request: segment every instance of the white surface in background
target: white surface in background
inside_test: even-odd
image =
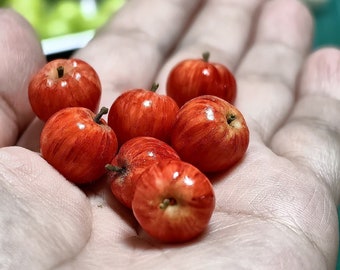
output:
[[[86,46],[88,42],[92,39],[95,33],[95,30],[89,30],[83,32],[72,34],[64,35],[59,37],[55,37],[47,39],[42,40],[41,42],[43,51],[45,55],[49,55],[68,51],[76,50],[85,46]]]

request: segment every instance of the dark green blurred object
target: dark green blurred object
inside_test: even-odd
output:
[[[340,0],[328,0],[324,5],[317,7],[312,8],[313,13],[315,18],[315,29],[314,48],[318,48],[326,46],[340,46]]]

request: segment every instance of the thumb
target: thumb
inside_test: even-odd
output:
[[[0,254],[0,269],[50,269],[64,261],[74,257],[86,244],[90,236],[92,227],[92,214],[89,201],[82,191],[66,180],[36,153],[20,147],[13,146],[0,149]]]

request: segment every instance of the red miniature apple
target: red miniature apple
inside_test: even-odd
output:
[[[229,168],[243,157],[247,149],[249,142],[249,131],[245,120],[242,114],[235,106],[220,98],[209,95],[205,95],[193,99],[189,101],[179,110],[176,121],[172,129],[171,142],[172,146],[183,160],[192,164],[204,172],[214,172],[224,170]]]
[[[202,95],[214,95],[224,99],[232,104],[235,100],[237,88],[236,81],[233,74],[231,72],[226,66],[218,63],[209,62],[209,53],[204,53],[202,59],[187,59],[180,62],[170,71],[167,81],[166,88],[166,93],[175,100],[180,107],[186,102],[195,97]]]
[[[106,167],[109,171],[107,174],[107,178],[111,186],[112,192],[117,199],[127,207],[131,208],[131,206],[136,184],[141,174],[154,163],[164,159],[179,159],[179,157],[173,148],[164,142],[152,137],[135,137],[126,142],[120,147],[119,151],[111,163]]]
[[[133,212],[141,227],[151,236],[163,242],[183,242],[188,241],[198,236],[206,229],[208,225],[215,206],[215,197],[212,185],[207,177],[192,165],[179,160],[163,160],[156,163],[143,173],[137,183],[134,197],[132,203]]]
[[[179,107],[173,99],[165,95],[161,95],[155,92],[159,85],[154,84],[151,90],[143,89],[132,89],[127,91],[122,94],[112,103],[108,117],[108,123],[116,133],[119,145],[121,145],[129,139],[140,136],[148,136],[156,138],[166,142],[170,142],[170,132],[176,117]]]
[[[28,89],[29,100],[33,111],[41,120],[45,121],[53,114],[61,109],[68,107],[84,107],[89,109],[94,112],[97,112],[101,95],[101,84],[98,76],[95,70],[87,63],[79,59],[56,59],[49,62],[44,66],[31,78]]]
[[[71,107],[60,110],[50,117],[43,128],[40,139],[41,153],[44,159],[63,175],[66,179],[77,184],[88,183],[98,179],[106,173],[105,165],[111,162],[112,158],[116,153],[118,148],[117,138],[114,132],[101,117],[103,114],[107,113],[107,108],[102,108],[100,112],[96,115],[89,109],[80,107]]]

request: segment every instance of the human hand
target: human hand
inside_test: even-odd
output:
[[[109,106],[123,90],[135,87],[148,87],[155,81],[160,83],[159,90],[164,92],[165,81],[170,68],[181,59],[200,56],[203,51],[210,51],[212,61],[224,63],[234,71],[238,82],[237,106],[245,116],[251,132],[250,145],[244,160],[234,168],[212,179],[216,195],[216,208],[207,231],[195,241],[180,245],[164,245],[148,237],[140,228],[130,212],[116,201],[105,183],[99,182],[82,189],[71,184],[61,176],[36,153],[41,123],[32,116],[26,94],[28,79],[44,62],[39,44],[28,25],[10,11],[0,11],[0,20],[8,27],[1,27],[1,64],[0,142],[3,147],[0,152],[0,269],[7,269],[243,269],[335,269],[338,244],[338,228],[336,206],[339,201],[340,188],[339,183],[340,153],[339,118],[340,52],[335,49],[324,49],[309,55],[312,30],[312,18],[306,10],[297,0],[275,0],[271,1],[249,0],[208,0],[205,6],[201,1],[171,0],[130,0],[123,9],[95,38],[87,47],[74,54],[89,62],[99,73],[103,87],[102,105]]]

